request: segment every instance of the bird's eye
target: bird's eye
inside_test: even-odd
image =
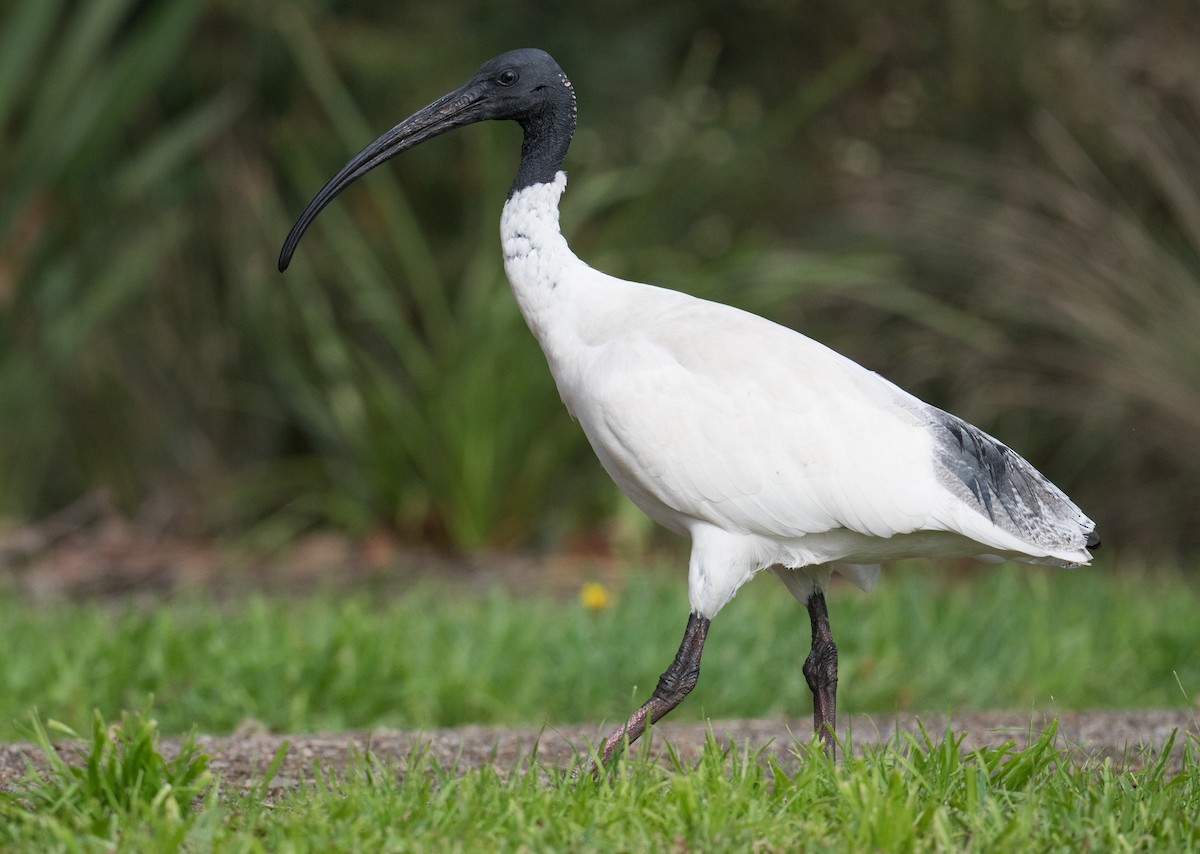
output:
[[[518,76],[517,72],[512,69],[506,69],[499,74],[496,78],[496,82],[503,86],[510,86],[517,82]]]

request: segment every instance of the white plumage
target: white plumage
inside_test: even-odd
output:
[[[558,204],[567,182],[562,166],[575,126],[575,92],[557,63],[544,51],[519,49],[489,60],[467,83],[406,119],[362,150],[319,191],[293,227],[279,259],[284,271],[305,229],[340,190],[390,157],[448,130],[486,119],[514,119],[524,130],[521,163],[500,220],[505,269],[523,316],[542,348],[562,398],[616,484],[655,521],[692,540],[688,587],[691,611],[680,649],[647,702],[604,742],[599,759],[603,762],[677,705],[695,684],[710,621],[751,576],[770,567],[809,609],[813,648],[802,668],[814,696],[814,728],[833,752],[838,659],[822,591],[833,568],[867,589],[878,577],[878,562],[913,556],[981,556],[1070,565],[1088,562],[1098,541],[1093,524],[1063,493],[1015,453],[982,431],[929,405],[810,338],[747,312],[673,291],[618,279],[589,268],[570,251],[559,229]]]
[[[567,176],[560,172],[552,183],[530,186],[509,197],[500,220],[506,272],[526,321],[542,347],[566,407],[580,423],[604,468],[627,496],[658,523],[693,540],[689,594],[693,610],[710,620],[754,572],[776,565],[822,579],[824,564],[867,564],[913,556],[1002,556],[1065,564],[1087,563],[1086,538],[1094,524],[1054,486],[1043,483],[1070,510],[1058,539],[1004,529],[973,504],[941,468],[935,426],[941,413],[879,376],[797,332],[744,311],[674,291],[617,279],[588,267],[573,254],[560,233],[557,212]],[[873,575],[856,566],[846,571],[855,581],[870,583]]]

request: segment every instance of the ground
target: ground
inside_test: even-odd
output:
[[[285,739],[290,749],[270,787],[277,790],[312,779],[314,764],[341,772],[355,754],[373,753],[403,773],[410,755],[421,747],[443,767],[478,767],[489,764],[502,772],[525,766],[536,743],[536,763],[545,768],[567,769],[581,752],[596,744],[606,732],[597,724],[546,728],[475,726],[423,731],[380,730],[319,735],[287,735],[246,731],[227,736],[201,736],[198,747],[211,757],[210,768],[230,787],[242,790],[261,779]],[[1174,753],[1178,763],[1185,732],[1200,733],[1196,720],[1183,711],[1059,712],[1059,744],[1076,746],[1089,755],[1100,753],[1129,764],[1139,764],[1139,746],[1161,747],[1173,730],[1179,730]],[[709,727],[719,740],[753,750],[766,749],[778,755],[785,768],[795,763],[796,738],[806,744],[812,727],[809,719],[722,720],[709,723],[667,722],[654,728],[648,747],[656,757],[667,760],[664,744],[668,741],[684,759],[694,757],[703,746]],[[964,746],[998,745],[1010,739],[1025,747],[1031,733],[1040,733],[1044,718],[1014,713],[986,712],[956,715],[948,722],[951,730],[968,734]],[[855,715],[847,722],[853,733],[853,744],[860,747],[902,732],[917,733],[919,721],[939,741],[948,729],[945,715],[924,715]],[[41,766],[40,750],[27,744],[0,744],[0,787],[10,786],[26,773],[30,761]],[[166,738],[161,745],[165,754],[175,755],[180,739]],[[70,747],[63,754],[70,761]]]
[[[559,557],[551,561],[491,556],[466,559],[426,554],[402,554],[384,533],[358,541],[328,533],[300,537],[290,549],[269,559],[217,547],[203,539],[183,540],[119,517],[102,498],[89,498],[37,526],[0,526],[0,582],[31,600],[169,595],[180,591],[242,589],[248,577],[258,589],[296,592],[328,585],[331,576],[348,587],[376,577],[379,567],[388,566],[388,583],[403,585],[415,575],[436,571],[440,578],[471,585],[499,583],[513,590],[578,590],[580,576],[576,559]],[[251,725],[229,736],[201,736],[200,747],[212,757],[211,767],[231,786],[245,787],[262,775],[285,739],[291,746],[273,786],[288,786],[312,777],[314,760],[322,767],[343,770],[353,753],[373,752],[402,771],[411,753],[421,746],[444,767],[492,764],[507,771],[526,761],[536,743],[538,764],[567,769],[575,757],[600,741],[615,722],[558,726],[549,721],[544,728],[469,726],[445,730],[360,732],[285,735],[255,731]],[[1196,717],[1184,711],[1119,711],[1057,712],[1060,743],[1135,761],[1140,745],[1161,746],[1173,730],[1180,730],[1175,749],[1178,758],[1187,732],[1200,733]],[[1048,716],[1031,718],[1028,712],[957,713],[948,723],[944,715],[856,715],[840,720],[843,738],[848,725],[854,745],[863,746],[902,732],[916,733],[921,722],[936,740],[950,730],[967,733],[966,746],[997,745],[1011,738],[1023,746]],[[664,740],[685,756],[693,756],[703,746],[708,726],[721,741],[774,752],[790,763],[797,739],[806,744],[812,732],[811,718],[665,723],[653,729],[649,748],[662,757]],[[10,785],[27,771],[28,760],[40,764],[39,751],[31,744],[0,744],[0,786]],[[593,555],[587,558],[590,575],[602,577],[616,568]],[[163,752],[177,751],[179,739],[165,738]]]

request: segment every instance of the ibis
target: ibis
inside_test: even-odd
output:
[[[550,54],[534,48],[504,53],[484,63],[466,83],[400,122],[358,153],[320,189],[289,232],[279,258],[279,271],[285,271],[305,230],[339,192],[386,160],[447,131],[484,120],[513,120],[524,130],[520,161],[499,219],[504,269],[523,317],[544,354],[562,400],[615,484],[655,522],[691,540],[687,585],[690,610],[680,647],[646,702],[604,741],[598,752],[603,764],[677,706],[696,684],[710,623],[742,585],[763,569],[773,572],[809,613],[813,639],[801,669],[813,696],[814,730],[831,756],[835,750],[838,657],[823,593],[834,571],[867,590],[878,578],[880,562],[913,557],[974,557],[1071,566],[1088,563],[1099,542],[1094,523],[1064,493],[1015,452],[982,430],[913,396],[887,380],[806,336],[748,312],[669,289],[615,278],[590,267],[573,253],[559,229],[559,202],[567,182],[563,166],[576,125],[576,97],[569,79]]]

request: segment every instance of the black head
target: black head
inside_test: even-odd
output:
[[[512,50],[485,62],[463,88],[477,86],[483,102],[484,119],[512,119],[523,125],[539,122],[550,113],[566,109],[574,118],[575,110],[575,95],[568,78],[554,59],[547,52],[534,48]]]
[[[413,114],[369,144],[332,177],[306,207],[288,235],[279,258],[279,271],[286,269],[300,239],[315,217],[342,189],[388,159],[431,138],[464,125],[487,120],[512,120],[520,123],[525,135],[519,172],[511,192],[552,179],[561,166],[575,128],[576,109],[574,91],[566,75],[550,55],[538,49],[520,49],[504,53],[484,63],[468,82]]]

